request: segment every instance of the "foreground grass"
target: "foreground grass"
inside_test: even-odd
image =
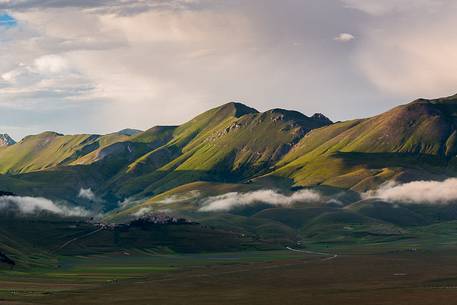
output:
[[[86,291],[129,282],[141,280],[153,276],[165,276],[197,268],[205,268],[209,266],[230,266],[271,261],[281,261],[303,256],[303,254],[289,251],[258,251],[256,252],[216,253],[200,254],[172,254],[160,255],[152,253],[142,252],[130,253],[126,252],[103,255],[71,257],[60,257],[58,266],[54,268],[42,268],[27,270],[20,270],[8,269],[0,270],[0,303],[9,301],[32,302],[38,302],[44,297],[68,291]]]
[[[167,305],[188,304],[238,304],[242,305],[271,304],[308,304],[312,305],[335,304],[341,305],[394,304],[413,304],[417,305],[452,304],[457,296],[457,261],[456,250],[444,250],[442,251],[403,251],[392,253],[355,255],[351,254],[332,256],[290,252],[226,254],[167,257],[163,259],[154,258],[166,265],[172,262],[182,261],[183,265],[175,266],[175,270],[163,270],[146,274],[140,278],[131,278],[92,286],[68,287],[59,291],[49,291],[40,295],[34,294],[3,298],[21,304],[70,304],[74,305],[83,304],[163,304]],[[114,276],[119,269],[110,269]],[[208,262],[214,258],[216,263]],[[4,302],[0,304],[14,304]]]

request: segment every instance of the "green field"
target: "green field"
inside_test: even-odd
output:
[[[368,249],[337,254],[318,254],[289,251],[246,252],[176,255],[151,255],[143,254],[76,257],[72,258],[59,257],[60,268],[46,269],[23,272],[5,270],[0,273],[0,304],[197,304],[361,304],[443,304],[457,296],[457,258],[455,248],[438,251],[388,251],[378,252]]]
[[[189,272],[197,272],[218,266],[230,267],[288,260],[303,257],[302,253],[281,250],[283,251],[268,251],[192,254],[157,254],[145,251],[123,252],[89,256],[58,256],[56,267],[26,269],[6,268],[0,269],[0,303],[7,301],[35,302],[39,303],[51,296],[67,291],[72,291],[78,294],[122,284],[126,284],[156,276],[161,278],[177,276]],[[309,254],[309,259],[322,256]]]

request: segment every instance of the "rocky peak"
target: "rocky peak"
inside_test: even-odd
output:
[[[117,132],[118,134],[128,136],[133,136],[138,134],[142,132],[142,130],[127,128],[125,129],[123,129]]]
[[[327,117],[321,113],[316,113],[312,115],[311,118],[318,121],[322,122],[326,124],[332,124],[333,122]]]
[[[240,117],[247,114],[254,114],[259,112],[257,110],[239,102],[231,102],[218,107],[220,111],[224,112],[224,111],[232,113],[235,117]]]
[[[8,134],[0,134],[0,147],[8,146],[12,145],[16,143]]]

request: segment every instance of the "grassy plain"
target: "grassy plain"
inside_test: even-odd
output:
[[[58,269],[32,273],[16,273],[5,270],[0,277],[0,304],[191,304],[349,304],[353,305],[382,304],[454,304],[457,296],[457,248],[434,251],[411,251],[357,252],[329,255],[289,251],[281,251],[172,255],[121,255],[69,258],[61,258],[62,266]]]

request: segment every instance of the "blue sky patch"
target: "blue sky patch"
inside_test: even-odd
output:
[[[6,13],[0,13],[0,27],[13,27],[17,25],[17,22],[15,18],[10,15]]]

